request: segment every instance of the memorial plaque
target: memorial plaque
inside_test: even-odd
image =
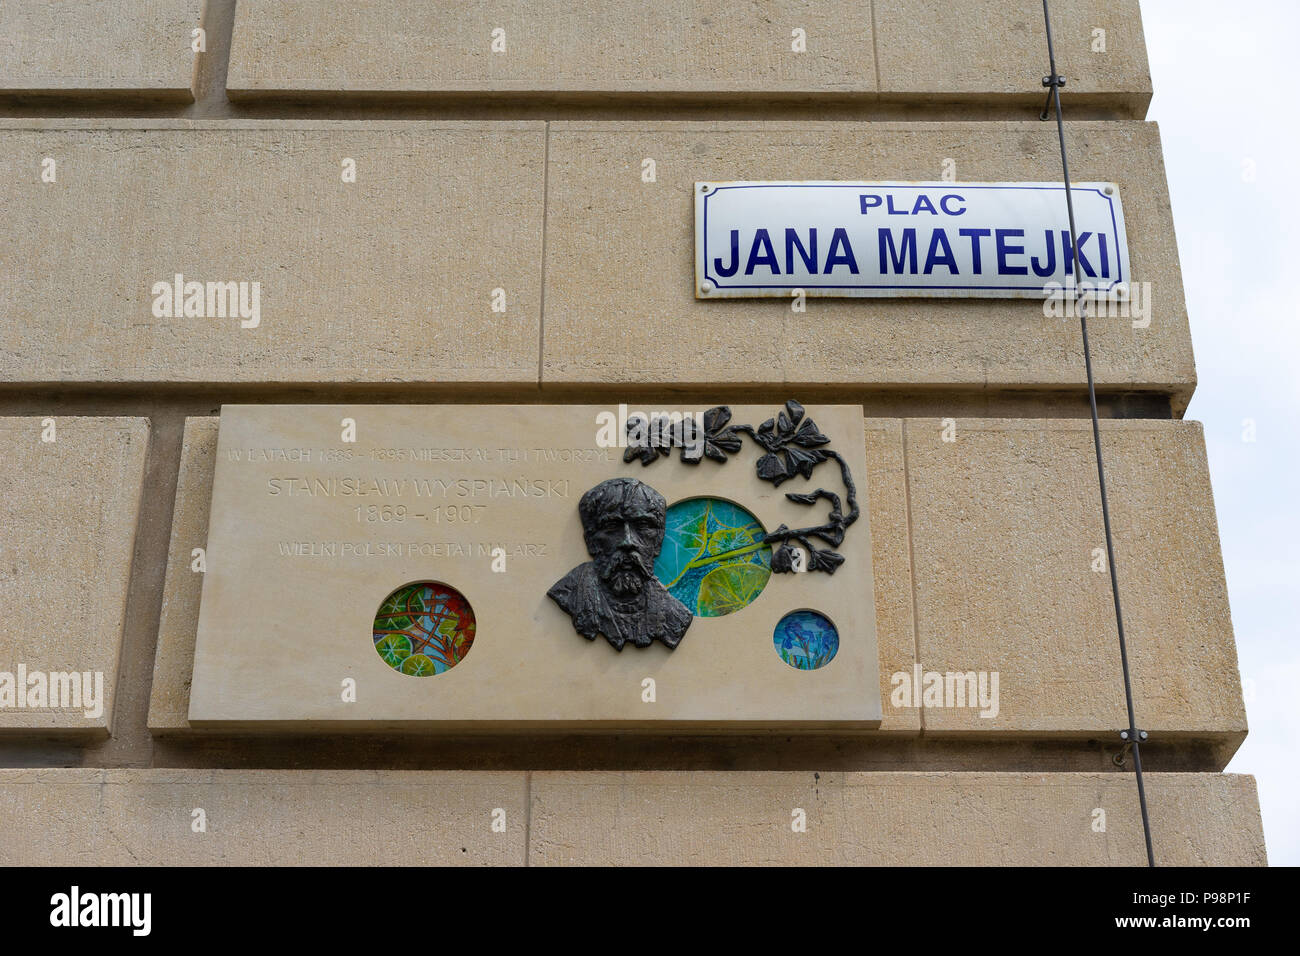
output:
[[[862,411],[859,406],[803,406],[790,402],[733,407],[519,406],[224,406],[221,415],[189,717],[192,726],[305,732],[415,729],[495,732],[625,729],[715,732],[875,728],[881,716],[873,594]]]

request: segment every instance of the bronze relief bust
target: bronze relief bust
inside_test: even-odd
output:
[[[653,488],[634,478],[613,478],[600,483],[585,493],[578,504],[586,546],[593,560],[574,568],[546,593],[571,617],[575,629],[590,641],[601,635],[618,651],[628,642],[638,647],[648,647],[657,639],[671,649],[677,646],[692,621],[692,613],[659,582],[653,571],[665,534],[666,499]]]

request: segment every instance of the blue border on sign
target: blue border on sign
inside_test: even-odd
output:
[[[751,284],[723,284],[709,273],[708,230],[708,203],[713,196],[722,191],[735,189],[810,188],[842,188],[861,189],[867,183],[752,183],[740,185],[719,186],[704,196],[703,229],[704,278],[713,283],[715,289],[790,289],[794,288],[823,289],[935,290],[970,291],[1021,291],[1047,294],[1044,285],[1011,286],[887,285],[862,284],[842,285],[821,285],[805,282],[798,286],[793,283],[767,285]],[[954,183],[954,188],[990,190],[1065,191],[1064,184],[1057,186],[970,185]],[[1095,192],[1109,205],[1116,244],[1121,245],[1113,198],[1094,187],[1083,188],[1074,186],[1072,192]],[[1119,274],[1110,285],[1097,291],[1109,291],[1124,282],[1122,247],[1117,249],[1116,261]],[[881,183],[882,188],[921,189],[929,187]]]

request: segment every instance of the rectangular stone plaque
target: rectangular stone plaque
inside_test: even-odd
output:
[[[625,424],[639,409],[595,406],[224,406],[221,415],[189,716],[192,726],[298,731],[427,729],[485,731],[658,729],[675,731],[875,729],[881,718],[869,523],[864,510],[836,548],[814,537],[782,556],[764,538],[778,529],[823,526],[835,516],[829,497],[801,505],[785,497],[824,489],[852,511],[840,461],[856,483],[859,506],[866,501],[863,420],[858,406],[809,406],[803,413],[775,404],[735,407],[727,425],[701,407],[645,407],[648,418],[671,423],[673,413],[709,431],[708,459],[690,465],[679,447],[647,464],[624,461]],[[687,625],[674,650],[659,640],[638,648],[640,596],[602,589],[600,574],[577,574],[600,592],[575,606],[625,626],[631,637],[620,652],[602,635],[585,638],[548,590],[589,560],[578,503],[586,491],[611,478],[634,478],[656,489],[668,503],[664,545],[643,590],[663,619]],[[595,531],[601,540],[653,539],[657,525],[641,497],[619,495]],[[760,460],[768,474],[802,463],[813,472],[775,484],[758,476]],[[768,573],[773,553],[809,570]],[[844,559],[833,575],[816,569],[832,550]]]

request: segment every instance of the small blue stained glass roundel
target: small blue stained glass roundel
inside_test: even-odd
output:
[[[784,615],[776,626],[774,633],[774,647],[784,662],[798,670],[813,670],[826,666],[835,656],[839,647],[839,639],[837,630],[833,623],[821,613],[810,610],[797,610]]]

